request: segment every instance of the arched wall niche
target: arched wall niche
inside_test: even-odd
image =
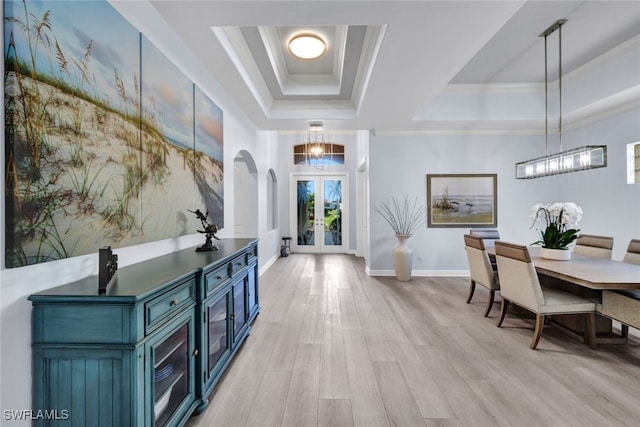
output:
[[[236,155],[234,159],[234,182],[233,186],[234,198],[234,237],[258,237],[258,195],[258,180],[257,167],[255,161],[249,152],[245,150],[240,150]]]

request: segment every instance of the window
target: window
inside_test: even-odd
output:
[[[277,228],[277,181],[275,173],[271,168],[267,174],[267,218],[267,229],[272,230]]]
[[[299,165],[319,166],[328,165],[344,165],[345,155],[344,146],[345,145],[321,142],[310,142],[310,143],[295,145],[293,153],[294,155],[294,164]]]
[[[627,145],[627,184],[640,184],[640,141],[635,143],[631,143]]]

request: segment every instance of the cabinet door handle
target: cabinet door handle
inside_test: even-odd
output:
[[[199,354],[198,349],[194,349],[193,354],[192,352],[193,356],[197,356]]]
[[[228,317],[232,320],[236,317],[234,316],[236,315],[232,314]]]
[[[222,280],[223,277],[219,275],[215,278],[218,280]]]
[[[237,266],[241,266],[242,264],[242,262],[237,262],[236,264]]]
[[[170,306],[176,306],[179,302],[180,301],[175,299],[170,301]]]

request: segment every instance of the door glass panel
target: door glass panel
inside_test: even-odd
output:
[[[342,245],[342,180],[324,180],[324,222],[324,244],[329,246]]]
[[[216,364],[223,354],[227,347],[227,294],[219,299],[209,307],[209,325],[208,342],[209,348],[208,355],[209,371],[213,370]]]
[[[188,390],[188,324],[185,324],[168,338],[153,349],[154,373],[154,413],[156,426],[163,426],[186,397]]]
[[[299,180],[297,183],[297,227],[298,245],[303,246],[313,246],[315,242],[314,213],[315,207],[315,182],[308,180]]]

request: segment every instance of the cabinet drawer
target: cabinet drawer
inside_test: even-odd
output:
[[[216,291],[219,286],[225,282],[231,277],[230,268],[230,264],[225,264],[224,266],[210,272],[205,275],[206,285],[206,296],[209,296]]]
[[[168,319],[174,316],[184,308],[189,306],[195,302],[195,279],[191,279],[160,296],[151,300],[145,304],[145,331],[147,334],[155,329],[162,324]]]
[[[244,255],[234,258],[231,264],[231,275],[233,276],[237,274],[240,270],[244,269],[247,265],[247,256],[243,254]]]

